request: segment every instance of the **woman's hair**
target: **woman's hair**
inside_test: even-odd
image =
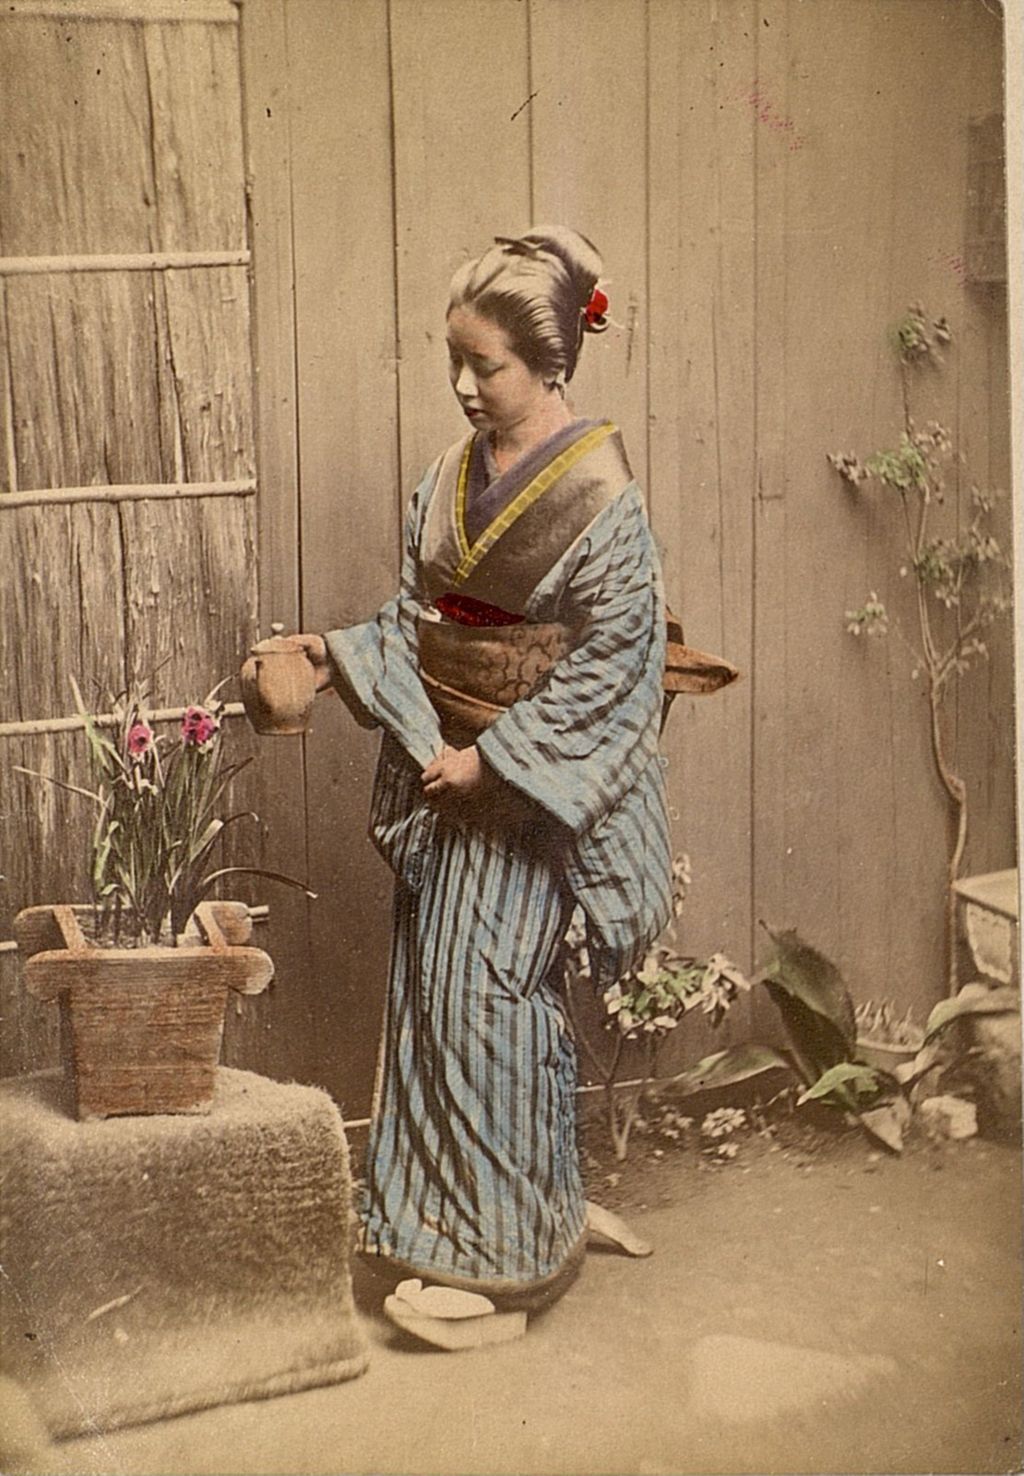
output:
[[[498,237],[486,253],[460,267],[452,279],[448,312],[462,305],[498,324],[506,333],[513,351],[532,369],[548,379],[567,383],[573,377],[584,332],[603,331],[604,317],[585,313],[602,270],[602,258],[589,240],[567,226],[540,226],[515,239]]]

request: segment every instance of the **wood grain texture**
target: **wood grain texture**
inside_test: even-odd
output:
[[[750,816],[752,654],[751,635],[754,355],[752,112],[745,102],[753,72],[753,5],[722,12],[714,4],[686,6],[659,0],[650,8],[650,167],[652,183],[649,208],[650,513],[662,559],[668,596],[691,645],[723,654],[742,670],[740,682],[711,698],[676,698],[663,739],[676,848],[690,855],[694,881],[680,927],[687,948],[699,953],[723,951],[747,968],[759,941],[752,938]],[[718,1048],[726,1034],[710,1035],[691,1020],[672,1053]],[[748,1011],[740,1004],[727,1029],[741,1031]]]
[[[533,214],[537,223],[562,223],[576,228],[593,241],[602,254],[608,279],[609,313],[615,324],[600,338],[586,338],[569,396],[582,415],[607,416],[622,427],[630,463],[641,486],[647,488],[647,206],[649,182],[657,183],[648,168],[646,13],[645,0],[529,0],[531,53],[529,75]]]
[[[240,27],[74,25],[20,15],[0,22],[6,59],[41,76],[40,108],[6,96],[0,150],[6,179],[0,250],[8,254],[246,248],[234,45],[243,46],[256,279],[255,323],[247,320],[243,268],[6,283],[12,405],[0,487],[251,476],[254,438],[245,345],[254,329],[259,370],[261,621],[316,628],[365,616],[393,588],[401,506],[434,455],[464,429],[446,382],[442,311],[451,270],[496,234],[559,218],[590,233],[605,254],[616,330],[586,344],[574,393],[579,409],[617,418],[647,491],[670,594],[692,642],[734,660],[744,679],[720,696],[677,701],[666,737],[676,848],[690,851],[696,879],[681,930],[696,952],[721,947],[746,964],[765,951],[755,918],[796,926],[840,963],[858,996],[884,993],[925,1010],[935,994],[944,813],[931,773],[924,716],[901,647],[853,641],[842,617],[876,587],[906,623],[914,616],[907,584],[892,576],[895,525],[881,499],[853,500],[824,460],[828,450],[868,451],[899,436],[899,399],[884,330],[915,298],[950,316],[958,339],[942,373],[925,382],[920,415],[952,419],[976,481],[1008,480],[1005,301],[964,287],[956,260],[963,244],[967,121],[999,107],[1000,21],[970,0],[930,7],[913,0],[686,0],[365,0],[341,6],[248,0]],[[66,712],[65,669],[152,667],[170,641],[166,694],[174,701],[200,676],[237,667],[254,625],[251,516],[228,497],[219,513],[80,508],[0,514],[1,554],[37,571],[0,627],[7,718]],[[305,743],[232,736],[259,754],[262,856],[321,887],[318,905],[253,884],[270,906],[278,984],[228,1022],[229,1059],[329,1084],[351,1110],[365,1110],[387,948],[389,879],[362,839],[374,744],[324,697]],[[1009,635],[960,693],[958,742],[974,790],[971,868],[990,869],[1013,860]],[[0,806],[40,842],[6,871],[4,906],[56,881],[77,824],[63,798],[19,795],[0,771]],[[71,734],[3,742],[37,768],[71,763]],[[78,580],[88,596],[54,621],[55,595]],[[14,1039],[43,1042],[46,1030],[19,1012]],[[947,528],[970,483],[965,472],[942,513]],[[706,1044],[688,1029],[681,1052]]]
[[[304,141],[292,162],[295,242],[295,301],[299,356],[298,382],[303,628],[324,631],[368,617],[396,590],[401,532],[397,445],[398,418],[393,201],[387,6],[375,0],[339,11],[329,0],[318,0],[289,15],[289,59],[305,85],[293,101],[293,134]],[[361,1111],[374,1068],[390,938],[391,877],[367,839],[367,813],[379,736],[358,728],[332,692],[318,701],[306,747],[309,874],[320,898],[308,910],[315,970],[304,991],[317,1080],[327,1084],[345,1110]],[[335,97],[332,79],[344,71],[349,80],[342,97]]]
[[[125,660],[127,675],[145,682],[153,705],[173,705],[198,699],[222,679],[235,676],[255,634],[255,529],[251,498],[118,504],[123,544]]]
[[[180,475],[180,460],[175,451],[177,417],[174,381],[167,358],[159,353],[156,338],[154,281],[150,274],[128,273],[115,275],[16,278],[7,282],[6,290],[17,485],[28,488],[168,481]]]
[[[0,162],[5,183],[1,243],[4,256],[149,250],[158,245],[157,207],[150,141],[150,112],[142,29],[111,22],[63,23],[56,17],[7,16],[0,25],[0,69],[5,77],[31,79],[31,87],[4,87],[0,116]]]
[[[526,112],[515,115],[529,94],[526,5],[517,0],[391,0],[391,42],[395,145],[395,204],[402,486],[406,498],[437,455],[467,429],[448,384],[444,321],[449,282],[457,265],[484,252],[496,234],[516,234],[530,225],[529,122]]]
[[[34,91],[6,89],[0,147],[4,186],[0,248],[6,256],[245,248],[245,210],[237,28],[205,25],[127,26],[114,22],[6,14],[0,24],[2,65],[38,82]],[[33,488],[198,481],[251,481],[255,462],[246,267],[20,277],[4,284],[10,407],[4,434],[6,485]],[[76,676],[90,702],[122,689],[127,678],[142,679],[157,706],[202,697],[218,677],[234,673],[255,632],[255,506],[250,497],[0,507],[0,554],[20,579],[5,583],[0,624],[4,720],[33,720],[71,712],[70,675]],[[3,740],[0,807],[21,840],[4,866],[3,915],[32,902],[87,896],[88,802],[11,773],[17,761],[62,778],[86,778],[81,734],[58,733]],[[19,1013],[13,1034],[23,1051],[52,1049],[52,1037]],[[225,861],[251,859],[255,846],[237,830],[225,848]],[[46,1063],[20,1054],[20,1070]]]
[[[24,989],[21,961],[17,953],[1,953],[0,961],[0,1077],[14,1076],[55,1064],[59,1058],[59,1023],[56,1011],[29,996]]]
[[[75,1115],[82,1120],[117,1115],[208,1111],[212,1102],[228,993],[260,994],[274,972],[270,958],[259,949],[228,943],[219,925],[217,902],[198,907],[196,916],[206,941],[175,947],[104,948],[93,945],[83,934],[79,916],[87,911],[60,904],[47,910],[62,938],[55,948],[39,907],[18,916],[15,931],[24,953],[24,983],[30,996],[59,1006],[67,1088]],[[236,919],[226,918],[229,933],[237,932]]]
[[[259,621],[262,635],[277,621],[287,630],[300,629],[301,594],[292,189],[292,98],[285,0],[251,0],[244,9],[240,34],[244,90],[244,124],[254,266],[253,335],[259,414],[257,421]],[[314,1080],[308,996],[315,986],[310,950],[309,913],[313,904],[295,890],[274,887],[264,945],[274,958],[276,973],[271,989],[241,1010],[229,1010],[224,1036],[227,1062],[296,1080]],[[260,863],[304,880],[308,872],[304,742],[252,737]]]
[[[150,145],[156,205],[156,235],[151,248],[165,251],[245,248],[245,194],[240,187],[244,174],[237,33],[231,28],[209,25],[148,25],[141,28],[149,106]]]
[[[754,813],[759,836],[756,911],[795,925],[840,963],[857,998],[886,995],[925,1011],[943,989],[941,913],[947,820],[929,756],[926,702],[899,640],[854,642],[845,632],[843,615],[877,589],[909,637],[917,627],[910,581],[898,578],[902,532],[895,500],[878,491],[852,496],[822,460],[827,449],[868,451],[897,444],[901,426],[899,387],[886,334],[914,300],[938,314],[963,297],[954,264],[960,214],[938,213],[935,204],[963,190],[969,63],[943,85],[939,79],[948,49],[969,57],[970,7],[929,12],[926,40],[919,6],[881,3],[858,19],[842,5],[764,7],[758,133],[759,452],[762,472],[757,571],[759,722]],[[916,418],[948,420],[967,394],[970,421],[987,440],[987,414],[965,380],[962,353],[956,348],[941,373],[921,375],[915,394]],[[953,532],[958,491],[954,473],[946,506],[932,510],[935,534]],[[779,139],[790,143],[777,161]]]

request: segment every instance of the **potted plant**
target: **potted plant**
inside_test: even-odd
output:
[[[140,695],[125,694],[102,719],[89,714],[74,683],[75,700],[88,739],[94,788],[86,788],[24,768],[18,771],[86,797],[97,808],[92,840],[92,904],[75,906],[54,904],[23,909],[14,923],[27,987],[37,998],[58,1003],[61,1020],[61,1052],[72,1112],[79,1118],[208,1111],[213,1096],[228,990],[258,994],[272,978],[273,964],[263,951],[247,946],[252,924],[245,904],[205,900],[213,884],[225,875],[247,872],[302,886],[279,873],[242,865],[211,869],[211,858],[227,827],[252,814],[240,811],[224,818],[216,813],[230,784],[247,762],[225,762],[221,719],[223,707],[214,690],[201,705],[188,706],[174,736],[158,736]]]
[[[900,1015],[894,1002],[888,998],[878,1001],[868,999],[855,1008],[856,1042],[856,1055],[858,1060],[895,1076],[897,1067],[913,1060],[924,1043],[924,1030],[912,1018],[912,1009]]]

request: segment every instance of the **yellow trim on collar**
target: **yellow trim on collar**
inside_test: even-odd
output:
[[[531,505],[556,481],[586,455],[606,440],[618,428],[611,422],[607,422],[589,431],[540,471],[495,518],[470,548],[466,537],[463,519],[471,442],[463,456],[456,496],[458,534],[464,554],[452,578],[455,586],[466,580],[492,546]]]
[[[464,560],[470,553],[470,547],[465,529],[465,512],[470,462],[476,435],[471,434],[468,438],[461,458],[456,487],[455,523],[460,552]]]

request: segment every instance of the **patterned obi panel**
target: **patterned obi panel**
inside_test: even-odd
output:
[[[553,665],[572,650],[574,633],[562,623],[521,623],[500,626],[480,627],[420,618],[417,625],[421,681],[440,718],[444,740],[458,746],[473,742],[507,707],[536,693]]]

